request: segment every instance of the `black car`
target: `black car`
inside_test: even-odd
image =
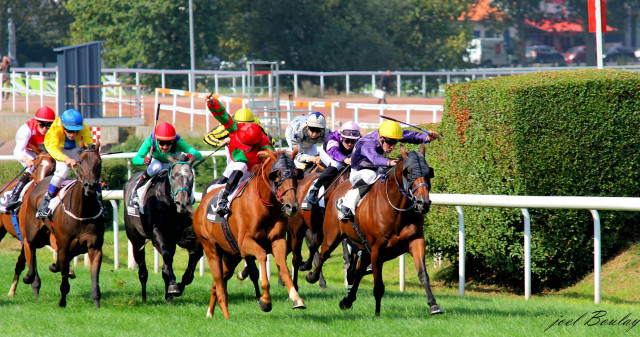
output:
[[[525,52],[525,56],[528,62],[534,64],[548,64],[564,66],[566,65],[564,55],[549,46],[545,45],[535,45],[531,46],[527,46]]]
[[[622,46],[618,46],[608,49],[603,55],[603,62],[607,63],[628,64],[632,63],[636,63],[637,60],[634,53],[634,50],[630,48]]]

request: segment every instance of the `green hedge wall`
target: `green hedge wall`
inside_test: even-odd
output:
[[[561,196],[640,196],[640,73],[626,71],[589,69],[527,74],[449,85],[446,90],[445,113],[438,129],[444,138],[432,144],[427,158],[436,171],[433,192],[450,193]],[[532,220],[532,286],[536,290],[565,287],[593,270],[593,222],[588,210],[550,210],[530,209]],[[467,268],[469,278],[523,289],[523,221],[520,209],[465,207]],[[431,252],[442,251],[450,260],[458,261],[457,213],[453,207],[435,207],[426,217],[426,238]],[[637,212],[601,211],[603,259],[609,256],[638,231],[640,217]]]

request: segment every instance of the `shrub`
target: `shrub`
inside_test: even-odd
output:
[[[560,196],[639,196],[640,187],[640,73],[615,70],[577,70],[517,75],[450,85],[446,89],[445,112],[440,128],[444,139],[433,143],[428,159],[435,168],[434,192],[449,193]],[[534,210],[530,212],[532,219],[532,285],[535,290],[564,287],[593,269],[593,222],[587,210]],[[519,209],[465,207],[467,272],[470,277],[522,289],[523,275],[523,220]],[[453,208],[435,207],[426,218],[426,237],[430,251],[440,250],[451,259],[457,258],[457,214]],[[638,212],[601,212],[603,257],[607,257],[638,228]]]

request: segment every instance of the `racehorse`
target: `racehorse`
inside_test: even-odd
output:
[[[31,187],[46,177],[52,174],[55,168],[55,160],[43,149],[39,149],[34,147],[30,147],[33,152],[37,155],[34,161],[34,170],[31,175],[32,183]],[[0,242],[8,232],[12,236],[21,241],[22,233],[18,234],[20,227],[17,232],[12,219],[13,215],[9,213],[2,213],[0,216]],[[20,254],[16,263],[13,280],[8,295],[10,297],[14,297],[20,275],[25,268],[26,261],[23,248],[21,248]],[[31,284],[37,299],[41,282],[39,278]],[[16,179],[14,182],[4,185],[0,190],[7,191],[14,188],[18,181]],[[56,250],[55,240],[52,240],[51,245]],[[15,214],[19,213],[16,209]],[[26,196],[26,191],[24,191]]]
[[[173,303],[173,298],[181,295],[185,287],[192,282],[198,260],[203,256],[202,246],[193,232],[192,218],[193,214],[191,207],[195,201],[192,191],[194,180],[194,175],[192,167],[195,157],[189,160],[185,154],[179,154],[174,157],[169,155],[170,168],[159,173],[152,178],[151,185],[142,199],[143,207],[141,214],[131,215],[125,211],[124,221],[127,236],[133,246],[134,258],[138,266],[138,274],[142,289],[142,299],[146,302],[147,294],[146,288],[148,276],[145,258],[145,241],[150,240],[157,251],[162,255],[163,261],[162,274],[165,284],[165,301]],[[187,267],[180,283],[176,283],[176,277],[173,270],[173,260],[177,245],[184,248],[188,251],[189,258]],[[128,206],[132,191],[142,172],[131,177],[124,189],[124,204]]]
[[[38,219],[34,217],[42,197],[47,190],[50,182],[50,177],[43,180],[31,190],[20,211],[19,216],[20,225],[25,227],[23,238],[25,256],[29,264],[28,273],[23,277],[23,281],[28,284],[33,282],[37,274],[36,249],[43,246],[50,233],[54,234],[57,245],[57,257],[55,262],[49,266],[50,271],[55,272],[60,271],[62,279],[60,287],[61,295],[59,307],[66,307],[66,297],[70,289],[69,281],[70,263],[74,256],[86,253],[89,255],[92,281],[91,294],[95,307],[99,309],[101,295],[99,284],[99,275],[102,259],[102,250],[104,231],[104,217],[101,198],[98,188],[102,164],[98,143],[85,148],[82,144],[76,167],[74,168],[77,178],[61,196],[60,202],[52,211],[51,219]]]
[[[208,202],[221,191],[222,187],[217,188],[204,195],[201,202],[194,215],[194,229],[204,248],[214,281],[207,313],[207,317],[212,317],[217,302],[225,318],[229,319],[227,304],[228,296],[226,288],[227,282],[233,275],[234,269],[243,258],[251,265],[256,259],[260,263],[262,275],[261,287],[263,291],[262,297],[256,287],[256,296],[261,311],[269,312],[272,308],[266,264],[267,254],[273,253],[281,277],[285,283],[294,308],[307,308],[293,285],[286,262],[287,245],[286,240],[286,216],[292,216],[297,213],[299,205],[295,195],[298,179],[302,178],[302,171],[296,168],[292,159],[298,151],[294,151],[289,157],[284,151],[276,152],[270,150],[258,154],[262,162],[251,169],[254,175],[240,195],[230,205],[231,213],[228,218],[228,222],[224,221],[220,224],[210,222],[207,217]],[[256,286],[257,276],[252,278]]]
[[[360,282],[366,271],[367,265],[371,262],[374,281],[373,293],[376,301],[375,315],[380,316],[381,301],[385,290],[382,278],[382,269],[383,263],[407,252],[411,254],[421,282],[425,289],[431,314],[444,313],[436,301],[431,290],[429,278],[425,266],[425,245],[423,225],[424,221],[423,217],[429,210],[431,202],[429,198],[430,180],[433,176],[433,169],[428,166],[424,157],[425,149],[424,144],[419,153],[415,151],[407,152],[401,148],[401,156],[398,164],[389,169],[371,188],[358,207],[355,214],[355,221],[338,219],[336,207],[327,207],[323,225],[323,239],[319,263],[313,271],[307,274],[306,279],[311,283],[317,282],[323,264],[343,238],[347,237],[362,250],[361,260],[356,270],[354,282],[346,297],[340,301],[340,308],[348,310],[356,299],[356,293]],[[342,182],[329,198],[328,205],[332,205],[352,187],[349,182]]]

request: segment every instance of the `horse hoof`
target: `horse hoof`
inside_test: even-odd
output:
[[[23,276],[23,282],[26,284],[32,284],[34,282],[35,278],[35,276],[31,276],[30,278],[29,274],[25,274],[27,275]]]
[[[98,300],[94,300],[94,304],[97,309],[101,308],[100,307],[100,301]]]
[[[66,307],[66,300],[62,300],[62,298],[59,302],[59,307]]]
[[[60,269],[59,269],[57,264],[56,263],[52,263],[49,267],[49,269],[52,273],[56,273],[60,272]]]
[[[76,277],[76,276],[75,272],[71,269],[69,271],[68,278],[71,279],[75,279]]]
[[[307,273],[305,277],[306,281],[311,284],[313,284],[317,282],[318,280],[318,278],[314,279],[313,280],[312,273]]]
[[[175,296],[178,294],[180,294],[180,290],[177,284],[173,283],[169,285],[167,290],[168,294],[174,295]]]
[[[261,300],[258,300],[258,302],[260,309],[264,312],[270,312],[272,309],[272,304],[270,303],[266,303]]]
[[[236,275],[237,279],[241,281],[245,280],[247,278],[245,277],[247,276],[243,275],[243,271],[239,271]]]
[[[430,314],[432,315],[439,314],[443,314],[444,312],[444,311],[439,305],[435,304],[436,305],[431,306],[430,310]]]
[[[299,266],[299,271],[306,271],[310,270],[310,266],[309,266],[304,262],[306,261],[302,261],[300,267]]]
[[[292,309],[305,309],[307,308],[305,304],[304,304],[302,300],[296,300],[292,302],[294,303],[293,304]]]
[[[339,305],[342,310],[346,310],[351,308],[352,304],[348,302],[346,297],[343,297],[340,302]]]

